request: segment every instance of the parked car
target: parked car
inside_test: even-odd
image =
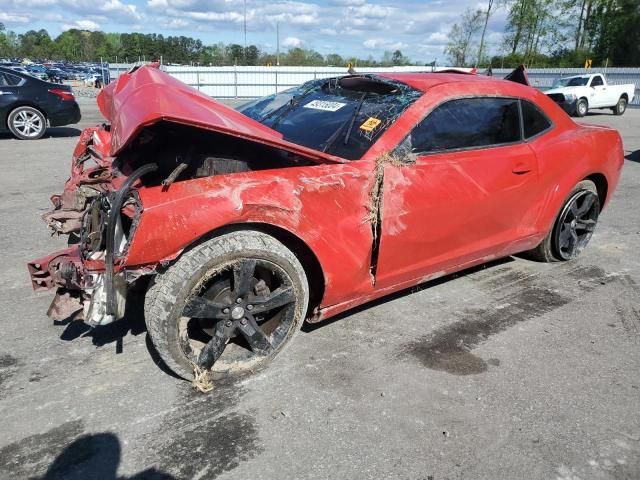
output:
[[[612,110],[615,115],[623,115],[628,105],[633,99],[635,90],[635,84],[613,85],[607,83],[605,76],[599,73],[595,73],[562,78],[555,80],[551,89],[544,92],[549,96],[571,115],[582,117],[591,109],[607,108]]]
[[[54,127],[77,123],[81,117],[79,106],[76,102],[71,87],[43,81],[29,74],[22,73],[5,67],[0,67],[0,131],[10,131],[17,139],[30,140],[41,138],[48,126]]]
[[[31,75],[36,77],[42,80],[47,80],[48,82],[49,77],[46,72],[46,68],[44,66],[40,65],[28,65],[26,68],[27,70]]]
[[[151,340],[167,366],[187,380],[202,369],[215,377],[259,368],[281,351],[304,321],[316,322],[388,294],[494,259],[522,252],[546,262],[567,261],[577,257],[590,240],[600,214],[616,188],[624,159],[620,135],[613,129],[576,124],[548,96],[522,83],[461,73],[390,73],[322,79],[248,103],[237,111],[219,103],[150,65],[122,75],[99,94],[98,105],[109,124],[85,129],[73,153],[72,174],[61,195],[52,196],[54,209],[43,217],[55,232],[77,235],[80,243],[28,263],[34,290],[58,289],[48,313],[53,319],[80,319],[96,327],[122,318],[128,303],[141,301],[131,294],[135,286],[145,292],[145,318]]]
[[[103,84],[103,80],[101,75],[99,74],[93,73],[85,76],[83,82],[85,86],[89,86],[91,87],[96,86],[96,82],[98,82],[102,85]]]

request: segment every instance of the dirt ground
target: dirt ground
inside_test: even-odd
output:
[[[0,247],[3,263],[0,279],[0,479],[212,479],[322,479],[326,478],[373,479],[640,479],[640,172],[640,109],[629,110],[622,118],[606,113],[589,115],[584,122],[616,126],[623,135],[627,159],[617,193],[603,216],[589,247],[576,262],[550,265],[510,258],[428,284],[360,308],[329,323],[306,328],[266,371],[232,384],[218,385],[211,395],[199,394],[164,370],[152,348],[140,314],[106,328],[90,330],[81,323],[55,324],[44,315],[52,296],[31,291],[25,262],[63,246],[63,239],[51,238],[39,216],[49,209],[48,195],[59,192],[69,173],[71,153],[81,128],[102,121],[91,99],[80,98],[83,119],[80,125],[53,129],[40,141],[22,142],[0,135]]]

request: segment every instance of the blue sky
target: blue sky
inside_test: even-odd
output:
[[[378,0],[328,0],[323,2],[316,0],[246,0],[247,8],[248,43],[269,51],[275,51],[276,38],[275,25],[279,22],[281,50],[297,46],[314,49],[324,54],[335,52],[344,56],[353,55],[380,58],[385,50],[399,49],[413,60],[445,62],[443,49],[447,41],[447,34],[452,24],[458,21],[465,8],[486,8],[486,2],[474,0],[414,0],[400,1]],[[243,0],[1,0],[0,21],[9,29],[21,33],[27,30],[45,28],[54,36],[69,28],[78,28],[116,32],[161,33],[165,35],[183,35],[199,38],[206,44],[221,42],[243,44]],[[488,43],[491,51],[496,51],[500,45],[506,12],[502,9],[497,11],[490,21],[488,31]]]

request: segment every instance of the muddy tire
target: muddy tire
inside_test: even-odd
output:
[[[293,253],[272,237],[256,231],[239,231],[213,238],[184,253],[172,266],[162,273],[158,273],[148,289],[145,299],[145,319],[150,338],[163,361],[174,373],[187,380],[193,379],[194,365],[202,365],[204,353],[210,351],[222,331],[227,332],[211,365],[206,365],[214,379],[255,371],[264,366],[285,347],[301,327],[306,315],[309,297],[308,284],[304,269]],[[219,306],[215,311],[210,309]]]
[[[584,98],[580,98],[577,102],[575,112],[575,116],[579,117],[583,117],[587,114],[588,110],[588,101]]]
[[[20,106],[11,111],[7,119],[7,125],[12,134],[17,138],[23,140],[33,140],[41,138],[44,134],[47,126],[45,117],[40,111],[32,107],[26,106]]]
[[[525,253],[525,257],[542,262],[553,262],[570,260],[578,256],[588,243],[595,228],[600,211],[600,202],[595,184],[587,179],[578,183],[570,192],[554,222],[552,229],[537,247]]]
[[[619,116],[623,115],[625,113],[627,106],[627,101],[625,97],[621,97],[618,101],[616,105],[612,108],[614,115]]]

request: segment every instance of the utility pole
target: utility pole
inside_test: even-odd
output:
[[[481,37],[479,49],[477,58],[475,64],[475,68],[477,68],[480,62],[484,44],[484,40],[490,14],[492,6],[494,0],[489,0],[487,9],[486,13],[485,22]]]
[[[276,66],[280,66],[280,58],[279,39],[279,23],[276,23],[276,41],[277,45],[276,58]]]
[[[247,17],[246,0],[244,0],[244,18],[243,22],[244,34],[244,62],[246,66],[247,64]]]

